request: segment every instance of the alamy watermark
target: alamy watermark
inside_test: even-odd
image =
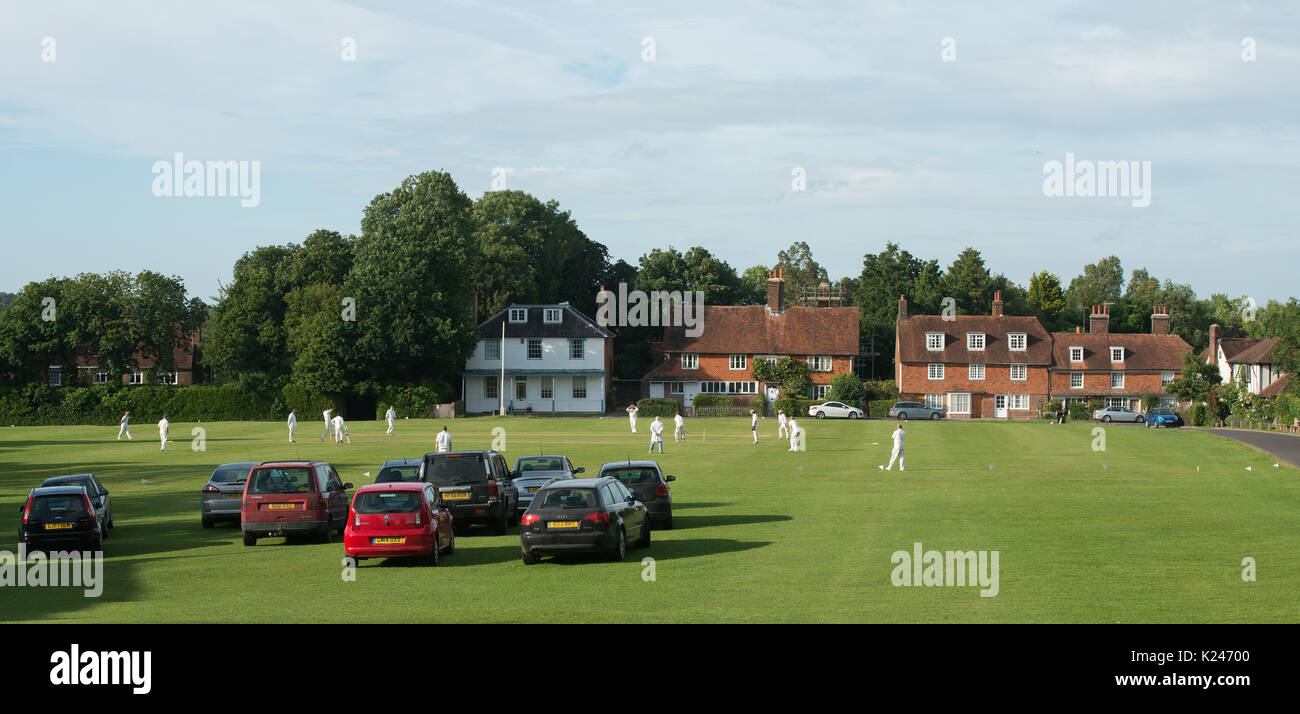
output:
[[[1132,197],[1132,207],[1148,207],[1151,201],[1151,161],[1105,161],[1076,160],[1074,153],[1066,153],[1064,163],[1054,160],[1045,162],[1043,166],[1044,179],[1043,192],[1046,197]]]
[[[915,542],[911,553],[901,550],[894,552],[890,560],[895,566],[891,574],[891,582],[896,587],[933,587],[937,586],[956,587],[980,587],[980,597],[990,598],[997,596],[999,589],[999,551],[923,551],[922,543]]]
[[[163,160],[155,161],[151,170],[155,177],[152,184],[153,195],[157,197],[215,197],[238,196],[242,207],[257,207],[260,203],[260,161],[211,161],[185,160],[182,153],[177,152],[171,162]]]
[[[699,337],[704,330],[704,291],[652,291],[648,293],[640,290],[628,291],[626,283],[619,283],[618,294],[603,288],[597,293],[596,323],[602,328],[611,326],[626,327],[636,327],[683,326],[688,337]]]
[[[19,545],[17,554],[6,550],[0,550],[0,588],[11,587],[81,587],[85,598],[99,597],[103,590],[103,553],[88,551],[35,551],[29,554],[25,543]]]

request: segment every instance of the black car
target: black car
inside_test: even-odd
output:
[[[29,550],[66,550],[70,547],[95,550],[103,549],[104,525],[97,516],[86,487],[78,485],[32,488],[26,501],[20,507],[19,543],[26,545]]]
[[[646,506],[649,518],[656,529],[673,530],[672,498],[668,483],[675,481],[675,476],[663,474],[657,462],[650,460],[630,460],[603,464],[598,476],[613,476],[632,492],[634,496]]]
[[[511,479],[511,474],[502,455],[494,450],[481,451],[463,451],[425,454],[421,462],[418,480],[435,485],[452,514],[456,535],[463,535],[472,524],[479,523],[490,525],[496,535],[504,535],[517,518],[518,492]]]
[[[81,473],[47,478],[42,482],[41,487],[66,486],[84,486],[97,516],[104,525],[102,537],[107,538],[115,524],[108,490],[91,473]]]
[[[405,458],[401,459],[392,459],[384,463],[373,483],[404,482],[414,482],[419,480],[420,467],[422,462],[422,458]]]
[[[520,537],[523,563],[530,565],[538,563],[543,555],[589,551],[608,552],[614,561],[623,561],[630,540],[632,547],[647,547],[650,541],[651,527],[645,507],[616,477],[602,477],[594,479],[573,479],[551,482],[540,489],[520,521]]]

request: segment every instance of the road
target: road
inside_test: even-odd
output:
[[[1206,429],[1210,433],[1254,446],[1263,450],[1300,468],[1300,436],[1283,433],[1233,429]]]

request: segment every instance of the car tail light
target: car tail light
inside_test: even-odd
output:
[[[360,529],[361,525],[360,518],[360,513],[354,513],[354,526]]]
[[[202,490],[203,493],[216,494],[221,493],[220,489],[213,484],[209,483],[204,486]]]
[[[83,495],[83,499],[88,516],[90,525],[93,526],[97,524],[97,517],[94,509],[88,497]]]
[[[656,496],[665,496],[669,495],[669,491],[668,487],[666,483],[660,482],[657,486],[655,492]]]
[[[598,511],[596,512],[591,512],[584,516],[583,521],[591,521],[598,524],[609,523],[609,514],[604,511]]]
[[[414,525],[420,526],[422,522],[421,519],[421,513],[417,511],[415,517]]]
[[[23,513],[22,520],[23,524],[27,524],[29,521],[30,514],[32,502],[32,498],[30,496],[24,508]]]
[[[498,495],[498,484],[494,481],[488,481],[488,498],[496,498]]]
[[[540,521],[540,517],[536,514],[525,514],[520,521],[520,526],[529,526],[534,524]]]

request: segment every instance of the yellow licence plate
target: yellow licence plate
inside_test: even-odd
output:
[[[237,499],[242,498],[242,493],[226,493],[225,496],[226,499]]]
[[[374,537],[372,540],[372,544],[404,544],[404,537]]]
[[[442,496],[444,500],[468,500],[471,494],[467,491],[454,491],[452,492],[443,492]]]
[[[553,529],[575,529],[579,527],[580,523],[576,521],[552,521],[548,523],[548,528]]]
[[[73,528],[75,524],[70,522],[68,523],[45,523],[45,530],[50,530],[69,529]]]
[[[292,503],[272,503],[267,505],[269,509],[292,509],[296,508],[296,504]]]
[[[535,486],[531,487],[527,487],[527,492],[530,494],[535,494],[539,489],[539,487]]]

